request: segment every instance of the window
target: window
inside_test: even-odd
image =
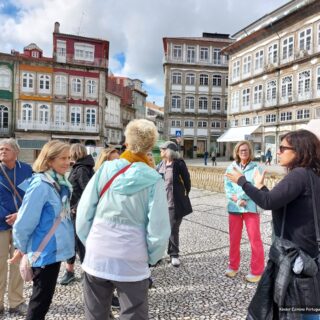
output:
[[[298,92],[299,96],[304,96],[310,93],[311,77],[311,71],[309,70],[307,71],[306,71],[299,73],[298,78]]]
[[[186,120],[184,123],[184,126],[187,128],[193,128],[194,126],[194,122],[190,120]]]
[[[194,97],[190,96],[187,96],[185,102],[185,110],[188,111],[194,111],[195,105],[195,101]]]
[[[23,73],[22,78],[22,86],[23,90],[28,91],[32,90],[34,85],[34,78],[33,74],[29,73]]]
[[[250,88],[246,88],[248,89],[244,89],[242,92],[242,106],[244,107],[248,107],[250,103]]]
[[[215,111],[220,111],[221,109],[221,99],[217,97],[214,97],[212,100],[212,109],[213,113]]]
[[[50,90],[50,76],[46,75],[40,75],[39,78],[39,92],[49,92]]]
[[[81,108],[79,107],[72,106],[70,110],[70,120],[71,126],[80,126],[81,122]]]
[[[66,41],[58,40],[57,41],[57,61],[62,62],[66,62]]]
[[[11,87],[11,74],[10,70],[6,68],[1,68],[0,66],[0,89],[7,90],[9,90]]]
[[[231,96],[231,109],[234,110],[238,110],[240,105],[240,92],[238,91],[234,92],[233,92]]]
[[[95,80],[87,80],[87,95],[92,97],[96,97],[97,95],[97,81]]]
[[[174,127],[181,127],[181,121],[179,120],[172,120],[171,122],[171,126]]]
[[[234,81],[239,79],[240,77],[240,61],[238,60],[239,61],[235,61],[232,66],[232,78]]]
[[[208,61],[209,59],[209,49],[205,47],[201,47],[200,50],[200,60],[203,61]]]
[[[75,53],[74,57],[76,60],[80,60],[84,61],[93,62],[94,60],[94,46],[89,44],[81,43],[75,43],[74,47],[74,51]]]
[[[316,108],[315,111],[315,118],[318,118],[316,119],[320,118],[320,108]]]
[[[89,127],[95,127],[96,125],[96,110],[93,108],[90,108],[86,109],[86,126]]]
[[[182,78],[181,73],[177,72],[173,72],[172,75],[172,84],[179,84],[179,86],[182,82]]]
[[[208,75],[204,74],[200,74],[200,86],[208,86]]]
[[[282,79],[281,92],[281,97],[283,98],[287,98],[292,96],[292,76],[287,76]]]
[[[33,51],[35,50],[31,51],[31,56],[34,58],[39,58],[39,52],[37,51]]]
[[[292,36],[289,37],[283,40],[282,45],[282,58],[283,60],[287,60],[292,57],[293,57],[294,47],[294,37]]]
[[[317,90],[320,91],[320,67],[318,67],[317,70]]]
[[[254,100],[253,102],[255,105],[263,103],[262,102],[262,95],[263,89],[262,85],[258,85],[254,87]]]
[[[243,58],[243,75],[249,75],[251,72],[251,56],[247,56]]]
[[[208,107],[208,101],[206,97],[200,97],[199,99],[198,110],[201,111],[207,111]]]
[[[188,46],[187,49],[187,62],[190,63],[194,63],[195,61],[195,56],[196,58],[195,52],[196,54],[195,49],[195,47],[191,46]]]
[[[215,86],[221,87],[222,79],[221,75],[218,75],[214,74],[212,78],[212,85]]]
[[[189,73],[186,75],[186,85],[195,85],[195,74]]]
[[[263,69],[264,61],[264,51],[262,50],[260,50],[255,53],[255,70],[259,70]]]
[[[261,124],[262,122],[262,117],[260,116],[254,116],[252,120],[252,124],[255,125]]]
[[[49,106],[47,105],[41,105],[39,108],[39,110],[38,119],[41,124],[48,124],[49,120]]]
[[[63,126],[65,125],[66,117],[66,109],[64,105],[55,105],[54,110],[55,110],[54,115],[54,119],[56,127],[57,126]]]
[[[201,128],[207,128],[207,121],[198,121],[198,127]]]
[[[60,75],[56,75],[55,78],[55,93],[59,95],[59,94],[64,95],[68,94],[67,93],[67,80],[66,76]]]
[[[221,128],[221,122],[219,121],[212,121],[211,124],[212,129],[213,128],[218,128],[216,129]]]
[[[246,126],[250,125],[250,118],[243,118],[242,121],[242,125],[244,126]]]
[[[277,94],[277,84],[276,80],[272,80],[267,83],[267,99],[266,97],[267,102],[275,102]]]
[[[276,122],[276,114],[270,114],[266,115],[266,123],[272,123]]]
[[[171,103],[171,108],[174,109],[181,109],[181,97],[179,96],[172,96]]]
[[[238,119],[234,119],[236,120],[231,120],[230,122],[230,126],[233,127],[237,127],[238,125]]]
[[[221,63],[221,49],[215,48],[213,50],[213,64],[220,65]]]
[[[225,86],[228,87],[228,76],[226,76],[225,79]]]
[[[277,45],[276,43],[268,47],[268,63],[271,64],[277,64],[278,60],[278,43]]]
[[[5,129],[8,128],[9,122],[9,114],[8,107],[4,106],[5,105],[0,105],[0,127],[1,129]]]
[[[280,115],[280,121],[288,121],[292,120],[292,112],[281,112]]]
[[[312,29],[310,28],[304,30],[299,33],[299,48],[300,50],[304,50],[308,51],[311,49],[312,41]]]
[[[81,94],[82,90],[82,80],[78,78],[74,78],[76,79],[72,79],[72,93],[77,94]]]
[[[24,104],[22,107],[22,114],[21,118],[23,122],[31,122],[33,117],[33,109],[31,105],[29,104]]]
[[[180,45],[174,45],[173,48],[173,59],[176,60],[182,60],[182,46]]]
[[[297,110],[297,119],[306,119],[310,118],[310,110],[308,109],[300,109],[302,110]]]

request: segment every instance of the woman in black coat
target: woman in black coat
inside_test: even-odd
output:
[[[180,158],[177,146],[174,142],[168,141],[160,146],[161,158],[164,160],[158,165],[157,170],[164,178],[166,187],[171,229],[171,234],[169,240],[168,253],[171,259],[171,264],[176,267],[180,267],[179,252],[179,230],[184,216],[192,212],[192,208],[189,197],[191,186],[190,176],[186,165],[183,159]]]
[[[73,222],[75,221],[78,203],[85,188],[94,173],[93,168],[95,164],[92,156],[87,154],[86,147],[79,143],[71,144],[70,153],[70,157],[72,162],[74,162],[69,177],[69,181],[71,182],[73,189],[70,203]],[[63,276],[60,280],[60,284],[67,285],[71,282],[75,280],[74,272],[74,268],[75,256],[67,260],[66,265],[66,270]],[[81,264],[84,258],[85,252],[85,248],[82,243],[75,234],[76,253],[77,251]]]

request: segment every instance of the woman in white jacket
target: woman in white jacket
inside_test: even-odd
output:
[[[148,289],[150,273],[149,266],[157,263],[163,256],[167,246],[170,233],[170,227],[164,182],[159,174],[149,166],[147,152],[151,150],[157,139],[158,134],[155,125],[147,119],[132,120],[127,126],[125,132],[127,148],[121,155],[119,160],[106,161],[93,177],[84,191],[79,204],[76,223],[77,234],[86,247],[86,254],[82,266],[85,272],[84,285],[85,314],[87,320],[109,319],[109,313],[112,293],[115,287],[119,296],[121,312],[120,319],[148,319]],[[108,181],[114,177],[122,168],[127,170],[115,178],[106,192],[101,197],[101,192]]]

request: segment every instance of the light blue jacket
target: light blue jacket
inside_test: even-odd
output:
[[[233,213],[238,213],[251,212],[255,213],[258,211],[256,205],[245,193],[242,188],[225,177],[224,179],[225,189],[226,196],[228,201],[227,206],[227,211]],[[254,162],[249,162],[245,169],[242,171],[239,165],[235,160],[231,165],[229,165],[225,173],[232,172],[234,167],[245,175],[247,181],[253,183],[254,172],[259,169],[258,165]],[[244,207],[238,206],[240,200],[245,200],[248,204]],[[235,202],[231,199],[232,195],[236,195],[238,200],[239,201]]]
[[[152,265],[159,261],[163,256],[167,247],[170,234],[170,227],[166,194],[163,180],[157,172],[142,162],[135,162],[127,171],[116,178],[103,196],[99,199],[100,192],[108,181],[121,169],[130,163],[124,159],[119,159],[105,162],[101,168],[97,171],[84,190],[78,206],[76,222],[76,230],[79,237],[86,247],[86,254],[82,267],[87,273],[100,278],[118,281],[138,281],[148,278],[150,274],[148,263]]]
[[[43,239],[48,233],[57,218],[61,214],[62,204],[60,196],[55,188],[53,184],[45,174],[38,173],[18,187],[26,191],[22,204],[18,212],[17,219],[13,227],[13,239],[15,247],[24,253],[28,253],[29,261],[32,255],[38,248]],[[32,266],[39,267],[66,260],[74,255],[75,248],[74,237],[74,229],[70,217],[64,217],[52,237],[38,259]]]

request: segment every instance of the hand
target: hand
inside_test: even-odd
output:
[[[237,170],[237,168],[233,167],[233,171],[231,172],[226,173],[225,176],[231,181],[235,183],[237,183],[240,177],[244,176],[243,175],[240,171]]]
[[[20,261],[23,255],[23,254],[20,250],[16,249],[14,252],[13,256],[12,258],[7,260],[8,263],[11,264],[18,264]]]
[[[13,213],[6,216],[6,223],[12,226],[16,220],[17,218],[17,213]]]
[[[266,171],[265,169],[261,174],[259,170],[255,170],[253,178],[254,184],[256,187],[256,188],[260,189],[264,186],[264,182]]]
[[[231,196],[232,201],[237,202],[238,200],[237,196],[234,194]]]
[[[245,207],[247,205],[247,201],[245,200],[240,200],[239,203],[240,208],[241,207]]]

